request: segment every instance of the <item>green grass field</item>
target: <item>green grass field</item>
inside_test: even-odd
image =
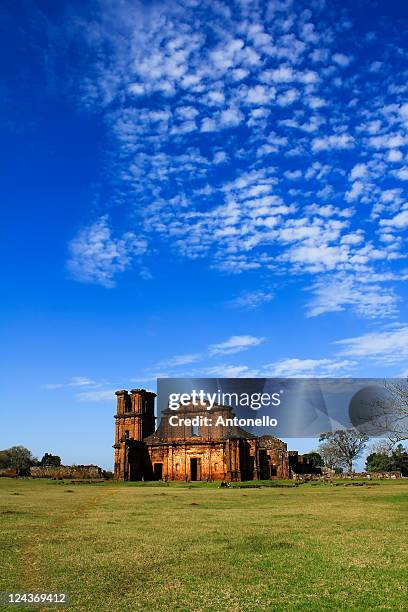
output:
[[[69,609],[81,611],[182,610],[186,611],[297,610],[408,610],[408,481],[390,481],[371,486],[338,486],[305,484],[298,487],[266,487],[251,489],[220,489],[215,485],[195,484],[148,485],[103,483],[97,484],[75,484],[68,482],[0,479],[1,591],[69,592]],[[1,609],[34,609],[15,606]]]

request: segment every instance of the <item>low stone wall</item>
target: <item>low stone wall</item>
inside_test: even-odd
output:
[[[16,477],[17,475],[17,470],[14,468],[3,468],[1,469],[0,470],[0,477]]]
[[[298,481],[321,480],[350,480],[358,478],[373,479],[398,479],[402,477],[400,472],[392,471],[394,472],[376,472],[348,473],[316,475],[312,474],[293,474],[293,479]]]
[[[390,472],[365,472],[360,475],[360,477],[363,477],[369,479],[398,479],[402,477],[402,476],[401,472],[397,471],[392,471]]]
[[[76,479],[80,480],[87,479],[98,479],[103,478],[103,470],[97,466],[91,465],[86,466],[84,465],[79,466],[60,466],[56,467],[48,466],[42,466],[32,467],[30,470],[31,477],[36,478],[63,479]]]

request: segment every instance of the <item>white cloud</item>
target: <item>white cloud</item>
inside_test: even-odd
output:
[[[310,54],[311,61],[316,63],[325,62],[328,60],[329,56],[329,52],[327,49],[321,48],[316,48],[315,50],[314,48]]]
[[[214,119],[210,118],[206,117],[208,118],[204,118],[201,124],[201,131],[205,133],[205,132],[209,132],[216,131],[217,129],[217,125]]]
[[[214,153],[213,163],[216,164],[220,164],[225,162],[228,160],[228,156],[225,151],[218,151]]]
[[[405,103],[401,105],[399,109],[399,112],[403,120],[407,120],[408,118],[408,103]]]
[[[326,100],[320,97],[316,96],[312,96],[306,100],[310,108],[314,110],[321,108],[327,104]]]
[[[266,88],[260,84],[242,91],[245,102],[250,105],[256,106],[264,104],[268,104],[275,96],[275,90],[272,88]]]
[[[355,232],[343,235],[341,239],[341,243],[343,244],[352,245],[356,245],[360,244],[365,241],[364,240],[364,232],[361,230],[356,230]]]
[[[357,179],[361,179],[367,177],[368,172],[366,164],[362,163],[357,163],[353,168],[350,174],[350,179],[353,181]]]
[[[236,81],[240,81],[247,77],[250,74],[248,70],[242,68],[233,69],[231,73],[233,78]]]
[[[204,373],[210,376],[220,377],[227,378],[253,378],[259,376],[259,370],[251,368],[245,365],[217,365],[204,370]]]
[[[173,125],[172,130],[171,128],[170,134],[184,134],[189,133],[197,129],[197,124],[193,121],[185,121],[185,122],[175,125]]]
[[[387,160],[391,162],[398,162],[402,160],[403,156],[402,152],[400,150],[396,149],[392,149],[388,151],[387,156]]]
[[[218,125],[223,128],[229,128],[234,127],[240,124],[243,120],[244,116],[240,110],[236,108],[230,107],[220,112]]]
[[[238,38],[236,39],[230,40],[216,49],[210,52],[210,59],[213,63],[215,67],[223,71],[224,71],[236,65],[239,61],[239,53],[244,46],[244,41]]]
[[[394,292],[388,287],[383,286],[373,278],[360,278],[345,274],[332,277],[324,277],[315,282],[308,290],[313,293],[313,298],[307,303],[307,316],[314,317],[329,312],[338,312],[350,308],[355,311],[358,316],[370,318],[388,317],[393,316],[397,313],[397,307],[398,299]]]
[[[214,356],[221,355],[234,354],[262,344],[266,339],[261,337],[256,337],[248,335],[238,335],[236,336],[232,336],[225,341],[217,344],[214,344],[209,347],[209,351],[210,355]]]
[[[380,225],[392,229],[403,229],[408,227],[408,204],[403,207],[403,208],[400,212],[393,217],[388,219],[380,219]]]
[[[355,367],[357,362],[346,359],[311,359],[289,358],[267,364],[258,368],[250,367],[246,365],[228,365],[224,364],[216,365],[206,369],[204,373],[211,376],[238,378],[273,377],[284,377],[297,378],[310,377],[330,377],[350,375]]]
[[[349,250],[347,245],[341,246],[332,246],[323,243],[317,244],[306,244],[295,245],[281,258],[288,261],[293,264],[305,269],[316,272],[322,272],[328,270],[333,270],[347,262],[349,258]],[[307,228],[305,228],[304,238],[307,238]]]
[[[211,268],[234,274],[256,271],[269,275],[319,274],[326,271],[364,277],[383,266],[391,271],[404,254],[402,241],[392,240],[392,232],[407,226],[401,193],[385,200],[385,193],[395,192],[408,177],[405,159],[408,113],[402,76],[385,62],[378,62],[389,50],[380,39],[365,49],[352,36],[339,7],[335,26],[326,22],[323,2],[313,2],[306,11],[301,4],[272,2],[265,12],[257,3],[216,1],[151,3],[141,6],[124,1],[113,16],[103,4],[91,30],[83,29],[89,43],[89,71],[76,79],[83,105],[94,108],[107,127],[106,139],[110,147],[107,175],[115,187],[112,201],[121,209],[116,219],[131,219],[131,231],[123,231],[123,221],[114,227],[102,216],[83,230],[71,244],[70,273],[78,280],[113,286],[117,274],[126,269],[147,250],[147,239],[163,257],[204,258]],[[393,291],[388,299],[382,289],[371,284],[364,300],[356,301],[354,289],[347,290],[343,302],[329,300],[334,310],[350,308],[359,313],[392,310]],[[392,33],[393,45],[399,47],[398,32]],[[348,202],[357,203],[354,216]],[[359,231],[364,226],[364,243]]]
[[[246,291],[230,302],[228,303],[231,307],[251,310],[259,307],[263,304],[272,301],[274,297],[274,293],[270,291],[256,290],[252,291]]]
[[[284,172],[284,174],[285,178],[292,181],[293,180],[297,180],[301,178],[302,178],[302,173],[300,170],[288,171],[290,170]]]
[[[41,384],[41,388],[47,390],[53,390],[58,389],[63,387],[65,385],[58,383],[47,383],[42,385]]]
[[[369,72],[375,73],[380,72],[383,66],[383,63],[379,61],[373,61],[369,68]]]
[[[104,390],[97,390],[80,392],[75,396],[81,401],[95,402],[104,401],[108,401],[113,402],[115,397],[115,389],[106,389]]]
[[[346,67],[351,63],[352,59],[350,56],[346,56],[345,54],[341,53],[334,53],[332,57],[333,62],[342,67]]]
[[[316,83],[319,79],[318,75],[315,71],[307,70],[303,72],[295,70],[290,66],[282,66],[276,69],[266,70],[260,74],[260,78],[263,82],[280,84],[284,83],[299,82],[305,84],[309,84]]]
[[[330,150],[341,149],[340,150],[353,148],[355,144],[354,140],[352,136],[348,134],[331,134],[333,135],[320,136],[313,139],[312,144],[312,151],[317,152]]]
[[[376,149],[380,149],[384,148],[393,149],[398,148],[406,144],[406,138],[401,135],[402,134],[396,133],[398,134],[388,134],[377,136],[371,137],[368,142],[370,146]]]
[[[356,180],[352,185],[351,189],[345,194],[345,198],[347,202],[351,202],[357,200],[365,191],[365,186],[363,182]]]
[[[199,112],[195,107],[189,106],[182,106],[177,108],[176,109],[176,114],[183,119],[186,119],[191,120],[195,118],[199,113]]]
[[[101,385],[95,381],[86,377],[82,376],[71,377],[66,383],[53,383],[41,385],[41,388],[50,390],[73,387],[100,387]]]
[[[395,171],[395,173],[394,173],[396,177],[403,181],[408,181],[408,166],[405,166]]]
[[[335,343],[341,347],[341,354],[346,356],[363,357],[373,359],[380,363],[387,364],[391,364],[408,359],[408,325],[402,324],[387,329],[383,331],[369,333],[354,337],[348,338]]]
[[[348,360],[316,359],[309,359],[289,358],[269,364],[265,368],[268,372],[268,376],[275,377],[326,377],[342,375],[351,371],[355,365],[355,362]]]
[[[219,105],[223,105],[225,101],[225,95],[222,91],[216,90],[210,90],[206,95],[207,99],[211,106],[211,104]]]
[[[285,91],[277,97],[277,104],[280,106],[285,107],[290,105],[294,103],[299,97],[299,91],[293,88],[292,88]]]
[[[157,364],[157,368],[168,368],[181,366],[190,364],[200,359],[201,355],[198,353],[189,353],[185,354],[177,355],[166,360],[164,360]]]
[[[71,378],[68,384],[69,386],[76,387],[87,386],[96,385],[95,381],[92,380],[86,377],[80,376],[76,376]]]
[[[82,229],[69,245],[70,257],[67,263],[67,267],[71,275],[75,280],[99,284],[105,287],[110,288],[114,286],[114,277],[118,272],[122,272],[129,266],[132,256],[140,255],[146,252],[147,244],[145,240],[136,236],[133,232],[126,232],[119,238],[113,237],[106,214],[90,225]]]

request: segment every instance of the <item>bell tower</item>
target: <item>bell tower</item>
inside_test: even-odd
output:
[[[126,390],[120,390],[115,392],[117,399],[117,411],[115,417],[116,422],[115,427],[114,460],[114,479],[119,480],[141,480],[144,476],[144,465],[145,447],[143,440],[154,432],[155,426],[154,406],[156,394],[142,389],[132,389],[130,393]]]

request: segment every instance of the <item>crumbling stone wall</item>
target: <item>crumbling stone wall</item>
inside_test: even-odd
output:
[[[352,473],[346,472],[339,474],[335,474],[334,478],[341,479],[361,478],[374,479],[392,479],[401,478],[401,472],[395,471],[388,472],[370,472]]]
[[[269,435],[265,435],[258,438],[258,444],[259,478],[262,480],[273,479],[285,479],[289,478],[289,466],[287,446],[284,442],[279,439]]]
[[[401,472],[396,471],[392,471],[390,472],[369,472],[365,474],[366,479],[367,478],[388,479],[394,479],[403,477],[401,473]]]
[[[298,451],[289,451],[288,454],[289,458],[289,462],[290,472],[293,478],[297,478],[303,475],[316,475],[320,476],[322,473],[322,469],[319,467],[315,467],[310,457],[298,454]]]
[[[33,478],[78,479],[80,480],[85,479],[96,479],[103,478],[103,470],[97,466],[91,465],[81,465],[79,466],[60,466],[56,467],[52,466],[38,466],[30,468],[30,474]]]
[[[403,478],[400,472],[370,472],[336,473],[332,470],[329,470],[320,475],[316,474],[312,474],[292,473],[292,479],[299,481],[303,481],[318,480],[323,481],[344,480],[365,479],[369,480],[384,479],[396,479]]]
[[[1,469],[0,470],[0,477],[16,477],[17,475],[17,470],[14,468],[3,468]]]

